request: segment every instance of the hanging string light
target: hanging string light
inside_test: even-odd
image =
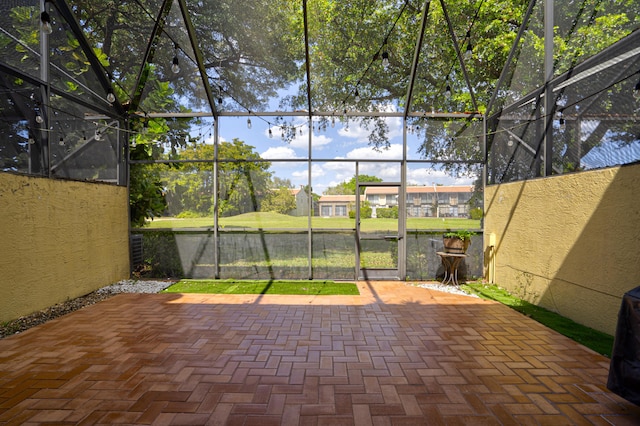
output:
[[[385,70],[387,70],[390,64],[389,59],[389,55],[387,47],[388,40],[389,39],[385,38],[383,45],[381,57],[382,57],[382,65]]]
[[[356,103],[360,102],[361,99],[360,96],[358,89],[356,88],[355,92],[354,97]]]
[[[633,94],[636,99],[640,100],[640,79],[636,84],[634,90],[633,89]]]
[[[247,118],[247,128],[250,129],[252,128],[252,125],[251,118]]]
[[[382,64],[384,69],[386,70],[388,69],[390,64],[389,59],[389,54],[387,51],[383,51],[382,54]]]
[[[41,27],[43,33],[48,34],[52,34],[53,30],[53,28],[51,22],[51,18],[48,12],[46,11],[42,11],[40,15]]]
[[[174,56],[172,61],[171,70],[174,74],[180,73],[180,69],[178,55],[179,46],[176,42],[174,45]]]
[[[446,78],[446,82],[445,93],[444,91],[445,98],[449,99],[451,97],[452,93],[451,87],[449,83],[449,76],[448,74]]]
[[[471,41],[471,35],[470,31],[467,31],[466,37],[467,41],[467,45],[466,50],[464,54],[464,58],[468,60],[471,59],[473,53],[473,49]]]
[[[110,103],[114,103],[116,100],[115,94],[114,94],[113,90],[110,89],[106,97],[106,100]]]

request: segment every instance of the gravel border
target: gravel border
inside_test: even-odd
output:
[[[439,283],[422,283],[414,285],[417,287],[449,293],[453,294],[466,296],[478,298],[478,296],[474,294],[468,293],[458,286]]]
[[[175,281],[123,280],[113,284],[99,289],[86,295],[57,304],[47,308],[5,323],[0,323],[0,339],[15,334],[22,332],[56,318],[107,299],[117,294],[124,293],[157,293],[172,285]]]

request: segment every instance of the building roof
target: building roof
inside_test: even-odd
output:
[[[318,202],[322,203],[349,202],[355,202],[355,195],[324,195],[322,196],[321,196]]]
[[[474,187],[470,185],[463,186],[407,186],[407,193],[457,193],[469,193],[474,191]],[[398,187],[366,187],[365,191],[365,195],[388,194],[397,194],[398,191]]]

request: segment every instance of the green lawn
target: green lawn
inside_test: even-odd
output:
[[[196,293],[219,294],[269,294],[292,295],[359,295],[358,287],[352,283],[338,283],[331,281],[297,281],[275,280],[182,280],[164,290],[167,293]]]
[[[307,229],[308,225],[308,218],[291,216],[270,212],[260,212],[220,218],[219,223],[222,228]],[[441,230],[450,229],[480,229],[480,220],[452,218],[407,218],[407,229]],[[148,222],[147,228],[202,228],[213,227],[213,217],[197,218],[176,218],[162,217]],[[312,217],[312,227],[316,229],[355,229],[355,220],[347,218],[332,218]],[[361,229],[365,231],[381,231],[397,229],[397,220],[372,218],[373,219],[363,219],[361,223]]]

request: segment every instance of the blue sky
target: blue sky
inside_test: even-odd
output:
[[[390,148],[380,152],[373,149],[369,144],[368,138],[370,131],[362,126],[358,119],[351,117],[347,126],[336,118],[334,127],[329,125],[323,130],[319,130],[317,124],[312,140],[311,159],[326,160],[350,160],[345,162],[323,161],[314,161],[312,168],[312,188],[315,193],[320,194],[327,188],[351,179],[355,173],[355,165],[353,160],[400,160],[402,156],[402,118],[386,118],[389,131]],[[272,161],[272,170],[279,178],[288,179],[297,187],[308,184],[308,165],[306,161],[309,155],[309,129],[305,118],[299,117],[286,117],[288,123],[299,126],[294,139],[289,143],[282,139],[280,128],[275,125],[276,117],[251,117],[252,129],[247,128],[247,117],[225,117],[220,118],[220,137],[224,142],[237,138],[254,147],[261,157]],[[418,185],[468,185],[473,183],[475,177],[454,177],[428,163],[410,164],[407,171],[408,183]],[[400,182],[400,161],[391,163],[364,162],[359,164],[359,173],[376,176],[390,182]],[[420,160],[420,155],[416,152],[420,142],[415,135],[408,135],[407,159]],[[294,160],[299,158],[300,162],[279,162],[276,160]],[[269,139],[269,128],[271,128],[273,137]],[[207,135],[207,143],[212,142]]]

